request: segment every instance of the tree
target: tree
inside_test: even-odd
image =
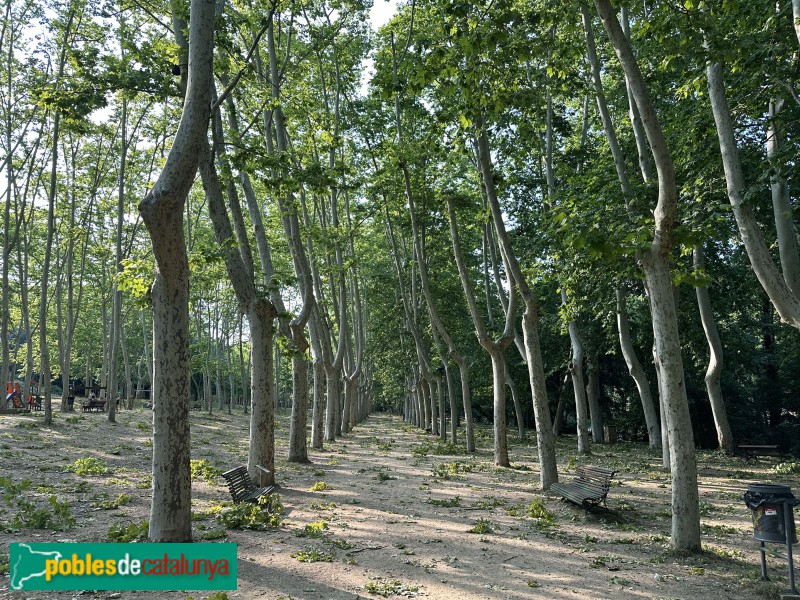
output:
[[[595,5],[622,67],[638,108],[655,162],[658,178],[658,201],[654,210],[655,229],[649,251],[643,253],[641,260],[647,283],[658,359],[662,373],[661,393],[669,432],[670,460],[672,468],[672,547],[679,550],[700,550],[700,537],[697,478],[694,442],[685,387],[676,312],[669,266],[677,208],[677,190],[672,159],[648,90],[635,57],[618,21],[614,10],[608,0],[595,0]]]
[[[189,270],[183,225],[183,208],[205,148],[213,89],[214,4],[201,0],[191,0],[187,65],[187,79],[183,113],[164,167],[152,189],[138,207],[151,238],[156,266],[155,280],[151,290],[153,309],[153,359],[154,367],[152,393],[154,401],[153,422],[153,494],[151,507],[149,537],[153,542],[182,542],[191,540],[191,485],[189,463],[189,345],[188,284]]]

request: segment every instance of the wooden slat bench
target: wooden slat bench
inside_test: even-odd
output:
[[[256,486],[252,481],[245,466],[240,466],[223,473],[222,476],[226,481],[234,503],[249,502],[257,503],[260,497],[270,494],[274,490],[274,486],[260,487]],[[256,467],[266,473],[270,473],[269,469],[259,466]]]
[[[105,411],[106,401],[107,400],[93,399],[82,403],[82,408],[83,412],[89,412],[93,410],[98,411]]]
[[[756,460],[761,456],[773,456],[783,458],[784,454],[778,445],[739,445],[738,447],[739,451],[743,454],[746,461],[752,458]]]
[[[605,504],[611,481],[615,474],[615,471],[599,467],[587,466],[577,466],[576,471],[577,477],[567,483],[556,483],[551,486],[550,490],[564,499],[587,508],[595,507],[601,504]]]

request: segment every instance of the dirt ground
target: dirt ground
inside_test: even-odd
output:
[[[105,413],[58,413],[53,427],[43,427],[41,415],[0,415],[0,475],[16,484],[27,478],[33,485],[21,496],[43,508],[52,494],[68,507],[77,524],[65,531],[11,527],[20,499],[7,494],[8,480],[0,494],[0,597],[18,598],[246,598],[328,600],[417,597],[434,600],[521,599],[578,599],[727,600],[775,598],[787,587],[786,560],[769,557],[771,583],[760,581],[758,543],[753,539],[750,515],[741,498],[748,482],[785,483],[800,491],[800,473],[778,474],[777,460],[746,461],[706,452],[698,454],[704,552],[683,557],[668,550],[671,518],[669,476],[660,469],[660,455],[634,444],[595,445],[591,457],[576,457],[576,438],[567,436],[558,440],[559,473],[566,481],[577,461],[618,470],[606,509],[586,510],[539,491],[535,435],[520,443],[513,431],[509,437],[512,468],[493,467],[490,429],[478,428],[479,451],[473,457],[384,413],[373,415],[350,434],[311,454],[312,465],[287,464],[288,413],[278,415],[277,481],[285,515],[281,526],[267,531],[221,530],[211,513],[214,505],[230,499],[221,477],[197,478],[193,483],[195,540],[203,535],[238,544],[239,590],[216,595],[212,592],[9,592],[8,545],[13,542],[106,541],[111,525],[139,523],[149,517],[151,444],[150,411],[139,409],[119,413],[117,424],[108,424]],[[242,414],[191,414],[193,457],[223,471],[246,460],[248,421]],[[88,456],[107,469],[104,474],[80,476],[68,469]],[[114,508],[120,493],[130,500]]]

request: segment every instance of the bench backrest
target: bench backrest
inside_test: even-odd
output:
[[[604,495],[608,492],[610,486],[611,480],[615,476],[615,471],[599,467],[584,465],[576,466],[576,473],[581,482],[589,487],[597,490]]]
[[[238,503],[242,497],[256,488],[249,476],[247,469],[243,465],[221,474],[227,483],[234,502]]]

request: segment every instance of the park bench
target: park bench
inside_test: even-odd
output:
[[[89,412],[93,410],[98,411],[105,411],[106,400],[102,399],[91,399],[82,403],[82,408],[83,412]]]
[[[270,494],[273,490],[274,486],[260,487],[256,486],[252,481],[245,466],[240,466],[223,473],[222,476],[225,479],[234,503],[249,502],[257,503],[260,497]],[[269,469],[260,466],[256,467],[266,473],[270,473]]]
[[[587,466],[577,466],[576,471],[577,477],[567,483],[555,483],[549,489],[564,499],[584,507],[591,508],[601,504],[605,504],[611,481],[615,474],[615,471],[599,467]]]
[[[744,455],[745,460],[753,459],[758,460],[759,456],[773,456],[783,458],[784,454],[778,445],[754,445],[747,444],[738,446],[739,451]]]

